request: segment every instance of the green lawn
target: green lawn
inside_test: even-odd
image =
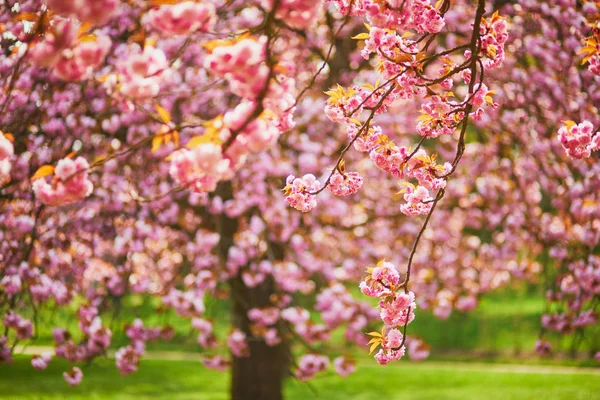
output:
[[[483,365],[467,366],[463,364],[426,363],[416,364],[403,361],[393,366],[361,365],[357,373],[346,379],[341,378],[332,373],[323,374],[311,381],[312,388],[306,384],[292,379],[288,380],[286,387],[286,400],[301,400],[317,398],[327,400],[413,399],[426,400],[461,399],[508,400],[512,399],[559,400],[579,399],[586,400],[597,398],[600,388],[600,375],[591,372],[563,373],[566,371],[512,372],[510,368],[494,368]],[[0,365],[0,399],[32,399],[193,399],[210,400],[227,399],[228,375],[206,370],[196,361],[182,361],[143,360],[139,373],[126,377],[120,377],[111,360],[103,360],[95,365],[84,367],[84,379],[80,387],[70,388],[63,380],[61,374],[67,365],[54,359],[47,370],[40,372],[34,371],[29,364],[28,358],[19,357],[12,366]]]

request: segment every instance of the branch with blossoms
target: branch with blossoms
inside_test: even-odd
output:
[[[451,7],[448,1],[438,2],[437,9],[424,2],[415,2],[409,6],[404,3],[396,6],[386,2],[380,8],[380,13],[369,17],[368,33],[359,34],[353,38],[366,41],[361,54],[367,59],[373,53],[378,59],[378,68],[384,83],[375,87],[369,86],[344,88],[340,87],[325,93],[330,96],[325,112],[332,121],[345,123],[351,140],[341,151],[336,163],[322,185],[312,174],[300,178],[289,176],[283,192],[289,205],[303,212],[309,211],[317,205],[316,196],[327,188],[337,196],[355,194],[363,182],[361,176],[345,170],[344,156],[353,144],[358,151],[367,152],[377,167],[405,181],[415,179],[419,186],[406,182],[403,192],[406,203],[401,206],[401,212],[410,215],[426,214],[426,218],[415,240],[409,255],[404,282],[399,282],[399,275],[393,273],[394,267],[387,263],[368,270],[369,274],[361,287],[364,293],[372,297],[379,298],[382,318],[391,329],[386,336],[385,329],[371,340],[373,347],[383,346],[376,358],[382,364],[401,358],[404,353],[407,325],[414,317],[414,295],[408,288],[413,258],[421,238],[439,201],[443,198],[447,181],[454,172],[464,153],[469,117],[480,120],[484,106],[496,106],[487,87],[484,83],[484,70],[496,67],[502,62],[504,55],[503,45],[507,38],[506,21],[496,13],[488,20],[484,18],[485,0],[479,0],[475,14],[470,42],[432,55],[426,53],[438,33],[444,27],[443,16]],[[422,96],[426,98],[416,130],[422,137],[413,150],[398,146],[373,123],[376,114],[384,113],[399,98],[409,99]],[[452,162],[439,166],[436,162],[437,154],[427,155],[421,147],[424,140],[452,134],[459,125],[461,127],[455,156]],[[460,76],[469,89],[462,102],[453,101],[454,76]],[[424,71],[426,66],[441,61],[440,76],[428,77]],[[409,40],[410,34],[399,35],[398,30],[413,30],[425,34],[415,41]],[[466,60],[459,64],[451,60],[450,55],[463,50]],[[364,111],[370,111],[367,119],[362,123],[356,119]],[[407,25],[395,26],[388,21],[412,21]],[[344,13],[345,2],[336,2]],[[402,288],[405,292],[398,298],[397,291]],[[435,91],[436,85],[446,92]],[[438,192],[432,198],[430,190]],[[383,316],[394,313],[393,318]],[[420,20],[416,15],[426,15]]]
[[[600,125],[595,130],[593,124],[589,121],[583,121],[579,123],[569,120],[562,121],[565,125],[558,130],[558,139],[569,157],[575,159],[589,158],[593,152],[600,150]],[[583,47],[577,53],[583,55],[581,62],[582,65],[588,64],[588,70],[593,74],[600,77],[600,19],[590,22],[591,35],[585,39]]]

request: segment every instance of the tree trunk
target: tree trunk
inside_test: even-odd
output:
[[[256,307],[263,307],[271,305],[270,297],[274,292],[274,283],[271,276],[262,283],[253,289],[246,286],[240,276],[229,281],[231,291],[232,309],[232,325],[246,334],[250,352],[249,357],[239,358],[232,355],[231,385],[230,390],[232,400],[283,400],[283,380],[288,371],[289,359],[288,345],[284,337],[280,344],[272,347],[267,345],[262,339],[253,337],[250,331],[250,322],[247,316],[247,310]],[[217,224],[220,235],[219,254],[222,264],[226,263],[229,249],[234,243],[234,236],[238,228],[238,221],[221,214],[218,218]],[[231,182],[221,182],[216,192],[225,201],[234,197]],[[283,248],[274,245],[275,258],[283,259]]]
[[[247,309],[255,307],[261,307],[269,305],[269,298],[273,291],[272,279],[268,279],[260,285],[254,288],[247,288],[239,277],[235,280],[231,282],[233,306],[233,325],[247,334],[250,353],[249,357],[238,358],[232,355],[231,396],[231,400],[279,400],[283,399],[282,386],[283,380],[288,370],[288,355],[285,341],[276,346],[268,346],[263,340],[252,337],[249,328],[250,323],[247,317]]]

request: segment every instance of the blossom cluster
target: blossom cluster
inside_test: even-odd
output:
[[[46,3],[51,10],[60,15],[67,16],[74,16],[82,21],[87,21],[96,24],[101,24],[107,21],[117,10],[121,2],[120,0],[73,0],[46,0]]]
[[[203,143],[191,149],[185,149],[179,150],[172,155],[170,173],[173,178],[178,184],[189,187],[198,192],[209,192],[215,190],[218,182],[230,176],[230,161],[223,158],[221,146],[211,143]]]
[[[295,373],[295,375],[299,380],[304,381],[308,380],[316,374],[325,370],[329,367],[330,362],[328,357],[324,355],[314,354],[306,354],[302,356],[298,362],[298,367]]]
[[[14,152],[14,147],[12,141],[8,138],[12,138],[12,136],[5,135],[1,130],[0,133],[0,184],[3,184],[10,176],[11,167],[11,163],[10,159]]]
[[[359,2],[356,8],[345,2],[336,2],[342,11],[363,15],[375,26],[367,26],[369,32],[357,35],[353,39],[366,40],[360,54],[367,60],[374,54],[378,62],[378,70],[384,83],[375,87],[368,85],[354,85],[345,90],[341,85],[327,92],[329,98],[325,107],[325,113],[332,121],[346,124],[348,136],[358,151],[368,152],[375,165],[394,176],[407,181],[404,198],[407,202],[401,206],[401,212],[410,215],[428,214],[436,201],[430,191],[438,191],[446,187],[447,178],[454,170],[454,166],[448,163],[437,165],[435,161],[436,154],[429,156],[420,147],[422,140],[412,153],[407,147],[398,146],[383,133],[381,128],[371,122],[375,115],[384,113],[398,100],[424,96],[416,129],[418,135],[428,139],[452,135],[460,124],[466,124],[468,116],[479,122],[482,118],[485,106],[498,107],[491,96],[495,93],[482,82],[471,82],[478,65],[483,69],[491,69],[500,65],[504,58],[504,47],[508,37],[506,19],[495,13],[490,20],[483,18],[477,22],[480,31],[473,34],[481,41],[480,54],[471,54],[471,49],[464,52],[465,61],[461,66],[444,54],[440,59],[442,65],[438,70],[438,76],[430,78],[423,74],[423,60],[428,58],[420,49],[417,41],[409,39],[410,35],[400,35],[396,29],[419,29],[409,15],[411,7],[425,7],[419,14],[431,20],[441,18],[436,9],[425,3],[415,2],[403,3],[396,8],[389,4],[372,4],[368,2]],[[342,173],[337,173],[340,166],[336,167],[325,184],[336,194],[353,193],[355,188],[340,190]],[[454,75],[460,78],[464,84],[469,86],[470,93],[461,101],[457,100],[454,92],[447,92],[454,87]],[[408,26],[396,26],[381,16],[407,21]],[[371,114],[364,125],[354,117],[367,111]],[[412,186],[411,179],[418,180],[419,187]],[[488,61],[477,64],[475,58],[482,60],[486,56]],[[444,92],[439,93],[432,89],[438,85]],[[434,30],[420,29],[427,32],[438,32]],[[406,13],[402,17],[396,13]]]
[[[232,353],[236,357],[249,357],[250,353],[249,347],[247,342],[247,338],[245,333],[238,329],[234,329],[229,335],[227,341],[228,346]]]
[[[505,44],[508,38],[508,24],[505,18],[501,17],[500,16],[498,11],[496,11],[489,20],[485,18],[482,19],[480,28],[481,36],[481,44],[480,51],[484,58],[482,61],[484,67],[489,69],[499,67],[505,59]]]
[[[147,15],[149,24],[155,29],[168,36],[179,35],[187,35],[197,31],[204,32],[210,31],[214,27],[216,18],[216,11],[214,5],[208,2],[185,1],[180,3],[160,6],[151,10]]]
[[[595,310],[584,308],[585,304],[600,294],[600,256],[590,256],[587,261],[579,260],[569,264],[567,273],[558,278],[559,291],[548,291],[547,297],[551,305],[557,303],[557,312],[544,314],[541,321],[545,329],[563,334],[571,334],[577,329],[596,324],[599,316]],[[550,353],[549,343],[539,347],[538,352],[545,354]],[[559,306],[564,303],[564,307]]]
[[[355,193],[359,190],[363,183],[363,178],[356,172],[345,172],[345,171],[341,173],[337,172],[332,175],[328,188],[331,192],[337,196],[347,196]]]
[[[281,339],[275,326],[280,318],[280,310],[275,307],[267,307],[265,308],[253,308],[248,311],[248,318],[254,324],[250,327],[252,332],[255,337],[260,337],[264,338],[266,344],[270,346],[275,346],[281,342]]]
[[[117,350],[115,354],[115,360],[116,366],[122,375],[127,375],[137,371],[139,365],[140,359],[144,354],[146,349],[146,342],[160,339],[167,340],[171,338],[174,332],[170,327],[159,328],[161,327],[152,328],[144,326],[143,321],[139,319],[135,319],[132,324],[125,328],[125,333],[132,343]]]
[[[50,23],[50,31],[34,44],[30,51],[30,56],[33,62],[42,67],[50,68],[58,78],[68,81],[80,81],[90,78],[95,70],[102,64],[112,45],[111,38],[101,33],[78,37],[78,31],[79,27],[74,19],[64,19],[56,16]]]
[[[595,132],[592,123],[588,121],[584,121],[579,124],[577,124],[571,121],[566,121],[566,125],[560,128],[558,132],[558,139],[569,157],[576,159],[588,158],[594,150],[595,151],[600,150],[600,135]]]
[[[321,2],[317,0],[282,0],[278,2],[275,12],[275,17],[285,22],[285,24],[295,29],[303,29],[309,27],[316,19],[317,14],[321,5]],[[275,2],[274,0],[260,0],[260,4],[266,11],[271,11]]]
[[[15,331],[16,338],[20,340],[28,339],[33,336],[33,331],[34,327],[32,322],[28,319],[24,318],[20,315],[13,312],[9,312],[9,313],[5,315],[2,321],[7,330],[10,329]]]
[[[303,212],[307,212],[314,208],[317,204],[315,192],[320,189],[321,185],[314,175],[308,174],[301,178],[297,178],[293,175],[289,175],[286,180],[286,187],[282,190],[286,196],[285,200],[287,204],[296,209]]]
[[[68,158],[64,158],[58,162],[54,171],[54,176],[50,184],[46,179],[42,178],[35,180],[32,185],[33,191],[42,203],[54,206],[68,204],[82,199],[89,196],[92,192],[94,187],[88,176],[89,166],[88,162],[82,157],[78,157],[74,160]]]
[[[165,54],[162,49],[151,46],[145,46],[141,52],[138,45],[133,47],[127,59],[123,60],[117,65],[118,77],[111,80],[107,80],[106,85],[111,92],[113,86],[118,86],[120,93],[129,98],[137,100],[145,100],[157,96],[163,83],[168,79],[167,68],[168,70],[168,62]]]
[[[406,31],[415,29],[418,32],[436,33],[442,30],[445,24],[444,20],[439,11],[427,0],[413,0],[409,1],[397,0],[392,0],[383,2],[375,0],[363,0],[359,1],[339,0],[327,0],[333,2],[344,15],[365,16],[370,23],[377,26],[384,26],[390,29]]]
[[[77,316],[79,323],[79,328],[84,335],[83,340],[76,344],[71,335],[67,330],[60,328],[53,329],[53,336],[55,344],[54,352],[56,357],[64,358],[71,363],[83,363],[105,353],[111,342],[112,333],[111,330],[104,326],[98,314],[98,308],[91,306],[80,306]],[[81,381],[83,374],[79,368],[75,367],[63,374],[66,381],[73,386],[78,385]]]
[[[385,365],[392,361],[398,360],[404,356],[406,350],[405,339],[401,331],[404,327],[414,320],[414,311],[416,307],[414,293],[402,289],[406,283],[400,281],[400,275],[392,263],[381,261],[375,267],[366,269],[369,274],[360,284],[361,292],[370,297],[379,299],[380,317],[387,327],[391,327],[390,331],[383,329],[381,333],[375,332],[369,334],[373,337],[370,342],[372,351],[379,346],[381,347],[375,358],[379,364]]]
[[[233,93],[243,98],[256,99],[264,89],[266,83],[269,79],[270,71],[269,66],[265,63],[266,51],[266,37],[257,38],[251,37],[242,39],[229,43],[218,43],[218,46],[211,50],[204,62],[206,68],[217,76],[226,78],[230,85]]]

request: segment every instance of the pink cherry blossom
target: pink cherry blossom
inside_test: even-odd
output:
[[[64,158],[57,163],[54,175],[54,178],[50,184],[44,179],[39,179],[33,182],[32,188],[37,197],[45,204],[56,206],[76,202],[89,196],[92,192],[94,187],[88,176],[88,172],[90,167],[87,161],[82,157],[78,157],[74,160],[68,158]]]
[[[63,376],[66,382],[71,386],[78,386],[81,382],[83,378],[83,374],[80,368],[78,367],[71,367],[70,371],[64,372],[63,371]]]
[[[215,8],[211,3],[205,2],[198,3],[191,1],[185,1],[180,3],[171,5],[163,5],[151,10],[148,14],[149,23],[157,30],[166,35],[186,35],[196,31],[200,31],[204,32],[209,31],[213,28],[216,19]]]

